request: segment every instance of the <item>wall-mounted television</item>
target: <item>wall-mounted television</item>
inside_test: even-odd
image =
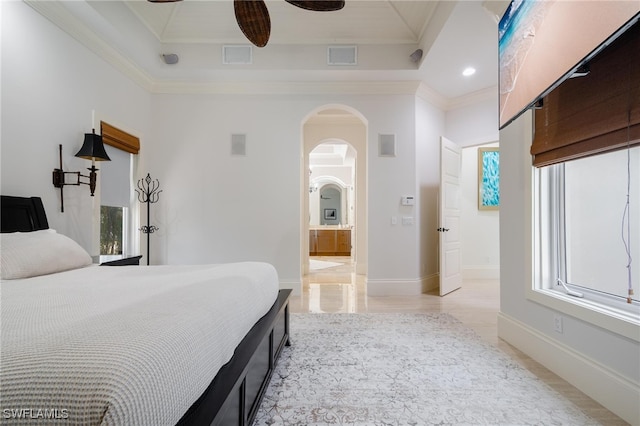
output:
[[[512,0],[499,23],[499,128],[503,128],[528,109],[565,79],[583,68],[601,50],[640,19],[640,1],[583,1],[561,0]]]

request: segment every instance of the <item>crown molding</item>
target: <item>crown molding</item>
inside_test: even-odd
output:
[[[473,105],[483,101],[490,100],[498,100],[498,86],[492,86],[466,95],[455,98],[449,99],[447,102],[447,106],[446,110],[451,110]]]
[[[437,107],[445,111],[451,110],[473,105],[483,101],[497,99],[498,90],[497,86],[490,87],[473,93],[455,98],[447,98],[430,88],[427,84],[421,83],[416,94],[419,97],[433,104]]]
[[[448,107],[448,99],[434,90],[423,82],[420,82],[416,92],[416,96],[431,103],[435,106],[445,111]]]
[[[151,91],[155,93],[176,94],[215,94],[238,95],[328,95],[415,95],[419,85],[420,81],[317,81],[295,82],[263,81],[233,82],[235,81],[221,82],[175,82],[166,81],[155,84]]]

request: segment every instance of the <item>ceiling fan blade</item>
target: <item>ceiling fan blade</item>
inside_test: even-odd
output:
[[[284,0],[293,5],[306,10],[315,11],[336,11],[342,9],[345,5],[345,0]]]
[[[258,47],[264,47],[269,40],[271,27],[270,18],[265,2],[262,0],[234,0],[234,7],[237,23],[244,34],[252,43]]]

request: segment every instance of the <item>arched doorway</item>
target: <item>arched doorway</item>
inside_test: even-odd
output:
[[[367,122],[361,114],[352,108],[341,105],[328,105],[320,108],[309,114],[303,123],[303,156],[301,166],[303,181],[301,187],[301,268],[303,276],[309,273],[310,227],[314,218],[313,224],[334,226],[351,229],[351,256],[356,274],[366,275],[367,269],[367,174],[366,170],[367,134]],[[341,155],[344,162],[341,166],[347,171],[351,161],[352,175],[337,176],[326,172],[327,168],[317,158],[324,158],[325,163],[330,156],[335,159],[335,155]],[[321,188],[337,191],[333,194],[340,194],[340,204],[334,207],[321,205]],[[323,200],[328,202],[337,200]]]
[[[316,226],[335,225],[346,228],[355,226],[355,186],[354,165],[349,163],[337,165],[319,165],[313,161],[317,148],[310,153],[309,170],[310,175],[309,198],[309,223],[311,227]],[[335,176],[339,173],[343,176]]]

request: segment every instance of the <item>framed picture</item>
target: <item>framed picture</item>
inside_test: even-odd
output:
[[[337,218],[337,216],[336,209],[329,208],[325,208],[324,211],[324,219],[327,220],[336,220]]]
[[[478,148],[478,210],[498,210],[500,202],[499,181],[499,148]]]

